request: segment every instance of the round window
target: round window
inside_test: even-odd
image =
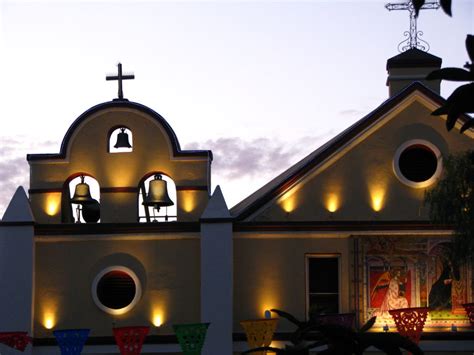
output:
[[[94,279],[92,287],[92,294],[94,301],[99,308],[108,313],[116,315],[125,313],[135,306],[141,295],[141,289],[139,279],[133,271],[125,267],[119,266],[115,266],[107,268],[99,273]]]
[[[394,160],[394,171],[399,180],[408,186],[421,188],[431,185],[438,177],[441,172],[441,155],[438,149],[432,144],[426,141],[418,140],[414,140],[405,143],[396,152]]]

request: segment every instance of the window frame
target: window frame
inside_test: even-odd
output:
[[[407,186],[414,188],[425,188],[435,183],[439,178],[442,172],[443,168],[443,162],[442,155],[440,151],[437,146],[430,142],[426,140],[420,139],[415,139],[411,140],[408,140],[398,147],[394,155],[392,163],[392,167],[395,175],[399,181]],[[423,146],[432,152],[435,156],[437,160],[437,166],[435,171],[433,175],[428,179],[424,181],[418,182],[413,181],[404,176],[399,166],[399,160],[401,155],[404,151],[413,146]]]
[[[92,283],[91,290],[93,300],[97,307],[103,311],[109,314],[114,315],[120,315],[124,314],[128,312],[133,308],[134,308],[141,298],[142,292],[142,288],[140,280],[134,271],[127,267],[118,265],[114,265],[101,270],[95,277]],[[126,306],[120,309],[116,309],[110,308],[101,303],[98,296],[97,292],[97,288],[98,284],[102,277],[112,271],[118,271],[123,272],[127,274],[131,277],[135,284],[135,293],[134,297],[130,303]]]
[[[309,274],[309,260],[315,258],[333,258],[337,259],[337,263],[338,271],[337,269],[338,279],[338,313],[341,313],[341,302],[342,298],[341,293],[341,287],[342,283],[341,276],[341,253],[306,253],[305,256],[305,316],[306,320],[309,320],[310,299]],[[313,294],[318,294],[316,293],[310,293]]]

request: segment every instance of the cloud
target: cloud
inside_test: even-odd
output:
[[[15,158],[11,159],[0,161],[0,184],[1,188],[0,197],[0,218],[3,214],[3,213],[7,207],[9,202],[15,191],[18,186],[21,185],[27,188],[29,176],[28,177],[29,169],[26,159],[22,158]]]
[[[363,114],[363,112],[359,110],[353,109],[345,109],[347,110],[342,110],[338,112],[339,115],[350,116],[362,116]]]
[[[307,136],[291,141],[284,141],[268,137],[262,137],[251,139],[236,137],[226,137],[208,140],[201,143],[196,142],[186,145],[185,149],[208,149],[213,151],[214,158],[212,168],[212,181],[222,184],[223,188],[229,191],[229,195],[236,194],[230,199],[236,202],[246,196],[242,195],[252,192],[261,185],[288,168],[318,147],[334,135],[334,131],[330,130],[316,136]],[[0,217],[2,216],[17,187],[21,185],[28,189],[29,185],[29,168],[26,158],[26,153],[37,152],[55,152],[59,150],[60,143],[53,141],[39,141],[31,137],[0,137],[3,147],[0,153]]]
[[[27,191],[29,184],[29,166],[26,159],[26,154],[33,152],[47,152],[59,150],[59,142],[48,140],[42,141],[37,139],[37,137],[21,136],[10,137],[0,136],[0,141],[2,145],[0,152],[0,218],[2,217],[8,205],[10,200],[18,186],[22,185]]]
[[[297,161],[317,148],[327,139],[332,135],[332,130],[319,136],[307,136],[292,142],[284,142],[280,140],[264,137],[246,140],[238,137],[228,137],[209,140],[202,143],[192,143],[187,145],[185,149],[207,149],[212,151],[214,156],[212,168],[212,172],[229,180],[236,180],[250,177],[275,176],[282,171],[288,168]]]

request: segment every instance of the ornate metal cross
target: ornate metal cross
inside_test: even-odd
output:
[[[122,72],[122,64],[118,62],[118,74],[116,75],[107,75],[106,78],[107,81],[113,80],[117,80],[118,82],[118,99],[122,100],[123,99],[122,80],[134,79],[134,75],[133,74],[129,74],[123,75]]]
[[[390,11],[395,10],[408,10],[410,17],[410,27],[409,31],[404,31],[404,36],[408,37],[407,39],[399,43],[398,48],[401,53],[409,49],[413,48],[417,48],[424,51],[429,51],[429,44],[417,36],[423,36],[423,32],[417,30],[417,19],[415,9],[413,4],[413,0],[407,0],[406,2],[400,3],[389,3],[384,6]],[[438,9],[440,6],[439,2],[435,0],[436,1],[426,1],[420,9]]]

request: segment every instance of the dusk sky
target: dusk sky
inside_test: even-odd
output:
[[[26,153],[56,153],[69,126],[80,114],[96,104],[113,99],[117,94],[116,82],[105,81],[106,74],[115,73],[118,61],[123,62],[123,70],[135,73],[135,80],[124,82],[124,97],[150,107],[162,115],[173,128],[183,149],[211,149],[214,154],[212,169],[212,186],[220,185],[229,207],[234,205],[348,126],[367,114],[388,98],[386,60],[398,53],[397,47],[409,25],[408,11],[387,11],[383,0],[351,1],[265,1],[42,1],[0,0],[0,116],[2,124],[0,134],[0,218],[18,184],[28,189],[29,172]],[[474,6],[472,0],[453,0],[453,19],[438,10],[421,11],[418,26],[431,46],[430,53],[443,57],[443,66],[462,66],[468,59],[464,44],[466,34],[474,32]],[[455,88],[442,83],[442,95],[446,97]]]

